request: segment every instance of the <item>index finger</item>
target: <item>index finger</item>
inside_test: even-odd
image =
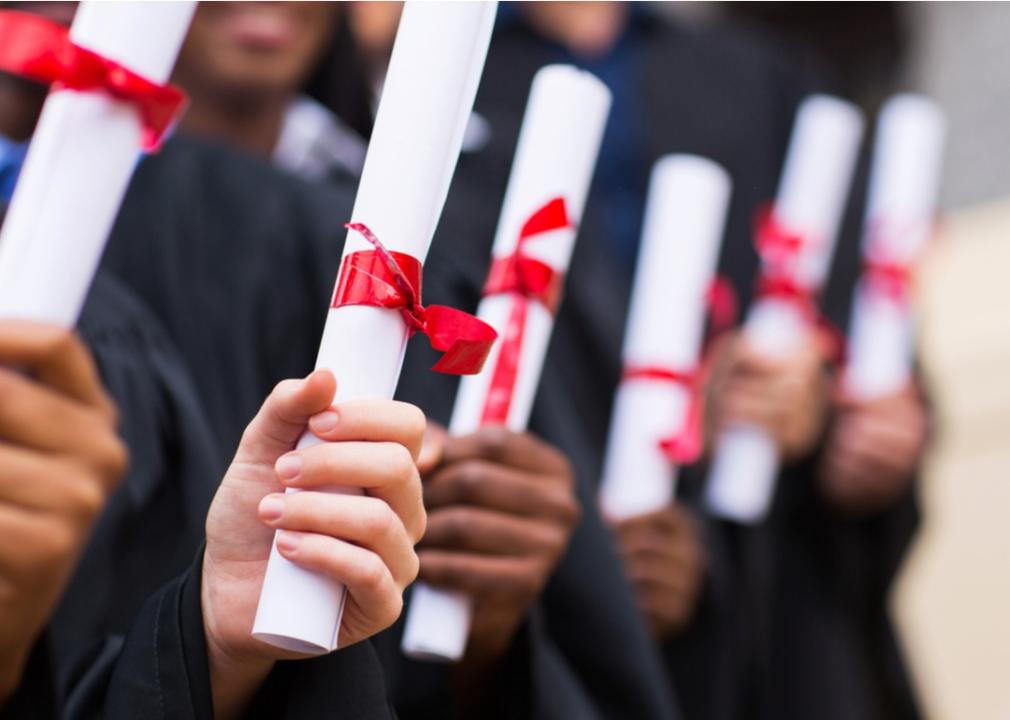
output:
[[[515,468],[535,472],[553,472],[564,473],[569,471],[568,461],[562,453],[546,443],[527,433],[519,433],[513,432],[502,426],[486,426],[471,434],[449,438],[444,446],[442,460],[444,465],[467,460],[479,459],[495,462]]]
[[[18,320],[1,320],[0,325],[0,363],[24,371],[44,384],[76,400],[112,413],[113,405],[105,392],[92,356],[75,332],[54,325]]]
[[[353,441],[398,443],[408,449],[413,459],[417,460],[422,447],[426,424],[424,413],[415,406],[404,402],[383,400],[352,400],[338,403],[329,409],[310,418],[309,429],[320,439],[331,442]]]

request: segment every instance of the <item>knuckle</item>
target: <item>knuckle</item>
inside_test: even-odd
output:
[[[442,533],[444,537],[444,541],[450,545],[456,546],[461,545],[468,534],[470,525],[469,514],[464,508],[450,508],[444,512],[442,520]]]
[[[396,525],[398,521],[397,517],[391,508],[383,502],[379,501],[373,510],[362,517],[365,533],[372,538],[387,538],[393,535]]]
[[[359,585],[364,589],[370,592],[377,592],[381,590],[385,582],[387,571],[386,567],[380,558],[376,555],[372,553],[368,553],[360,562],[357,569],[358,581]]]
[[[417,578],[420,568],[420,561],[416,552],[410,551],[406,566],[406,572],[400,587],[405,587],[411,583]]]
[[[65,490],[68,503],[74,516],[84,522],[88,522],[96,516],[104,505],[105,493],[101,484],[81,477],[79,481],[70,483]]]
[[[76,332],[71,330],[57,329],[54,328],[45,339],[43,345],[44,353],[49,356],[64,356],[73,353],[84,352],[83,345],[77,337]]]
[[[473,499],[481,487],[485,479],[484,466],[478,461],[468,460],[461,463],[453,477],[452,488],[454,492],[454,499],[458,502],[465,502]]]
[[[493,459],[498,459],[503,455],[511,433],[505,426],[497,425],[489,425],[478,431],[477,439],[478,451],[482,457]]]
[[[416,467],[412,456],[409,450],[403,445],[396,443],[389,443],[387,448],[389,473],[391,478],[398,480],[409,478],[416,473]]]
[[[104,486],[111,489],[119,482],[126,470],[129,463],[129,452],[126,445],[116,436],[110,435],[100,443],[96,453],[95,466],[104,481]]]
[[[419,442],[424,435],[427,425],[427,419],[423,411],[415,405],[404,402],[404,423],[407,434],[412,438]]]

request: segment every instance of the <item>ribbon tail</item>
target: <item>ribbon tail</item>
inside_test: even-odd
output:
[[[702,455],[704,444],[704,400],[696,390],[692,395],[684,425],[680,431],[669,437],[659,440],[659,446],[665,456],[673,463],[680,466],[689,465],[697,461]]]
[[[492,375],[481,419],[481,424],[506,424],[510,409],[516,381],[528,309],[528,301],[523,295],[515,295],[510,313],[501,342],[501,346]]]
[[[447,306],[432,305],[425,308],[425,324],[422,330],[428,337],[433,348],[444,353],[432,369],[440,373],[459,375],[472,375],[480,372],[497,337],[497,332],[491,326],[470,314]]]

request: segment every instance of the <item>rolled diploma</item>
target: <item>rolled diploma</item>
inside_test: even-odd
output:
[[[623,350],[624,367],[657,367],[681,371],[692,371],[698,364],[706,317],[706,295],[716,268],[731,187],[729,175],[721,166],[703,157],[671,154],[660,159],[653,168]],[[663,438],[685,427],[692,391],[682,384],[641,378],[619,384],[615,397],[601,484],[600,503],[606,517],[621,519],[660,509],[671,502],[675,495],[676,468],[658,445]]]
[[[139,114],[129,101],[117,100],[104,93],[59,90],[47,97],[0,235],[0,317],[27,319],[70,327],[75,325],[142,148],[142,122]],[[158,84],[167,81],[195,8],[196,2],[152,3],[110,3],[85,0],[79,6],[70,33],[74,42],[122,65]]]
[[[917,95],[898,95],[888,101],[880,112],[869,186],[868,203],[863,240],[863,252],[866,259],[912,266],[923,250],[932,229],[939,183],[945,131],[943,111],[932,101]],[[847,391],[855,397],[868,400],[900,391],[910,381],[913,350],[912,321],[907,304],[872,290],[862,280],[857,287],[852,317],[848,359],[844,378]]]
[[[404,252],[424,261],[443,205],[489,44],[496,2],[424,3],[407,2],[404,7],[351,219],[367,224],[390,251]],[[394,394],[409,334],[398,311],[364,306],[346,306],[328,311],[316,367],[330,369],[339,381],[334,403],[357,399],[390,399]],[[273,544],[252,633],[255,638],[286,649],[319,655],[336,648],[345,594],[344,586],[325,576],[299,568],[279,554]],[[373,249],[364,240],[349,232],[344,249],[344,259],[353,252]],[[321,442],[307,432],[298,443],[299,449]],[[350,488],[333,488],[339,492],[360,492]]]
[[[852,104],[824,95],[815,95],[804,100],[799,109],[774,208],[777,221],[787,229],[810,239],[798,261],[796,271],[801,282],[815,288],[823,284],[829,268],[862,134],[863,122],[859,112]],[[758,523],[766,516],[772,500],[779,463],[774,441],[762,428],[740,425],[726,429],[718,440],[706,489],[706,503],[713,514],[742,523]],[[772,298],[758,300],[750,310],[743,330],[747,339],[757,351],[774,358],[788,355],[801,340],[807,321],[795,304]]]
[[[611,101],[609,90],[592,75],[569,66],[558,65],[542,68],[534,78],[492,252],[494,258],[513,254],[523,223],[540,207],[553,197],[564,197],[570,218],[578,219],[582,214]],[[409,656],[433,660],[456,661],[463,656],[469,631],[472,609],[470,598],[462,593],[439,590],[418,581],[414,586],[400,648]],[[553,315],[535,300],[529,303],[517,377],[506,425],[510,430],[522,432],[527,426],[553,325]],[[487,394],[502,342],[497,342],[480,374],[462,377],[448,431],[455,435],[470,433],[479,428]],[[531,237],[524,245],[529,254],[565,273],[574,247],[576,229],[570,228]],[[509,295],[493,295],[482,299],[477,314],[502,334],[513,303]]]

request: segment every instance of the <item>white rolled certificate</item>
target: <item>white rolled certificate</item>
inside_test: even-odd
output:
[[[0,317],[28,319],[72,327],[76,322],[141,151],[144,127],[137,108],[128,100],[117,99],[102,91],[82,92],[63,89],[51,92],[45,103],[0,234]],[[79,5],[70,33],[72,41],[160,85],[168,79],[195,8],[195,2],[153,3],[110,3],[86,0]]]
[[[773,211],[774,222],[784,231],[802,239],[802,245],[788,271],[797,286],[816,292],[824,283],[831,261],[863,131],[863,119],[855,106],[834,97],[815,95],[803,101],[798,112]],[[752,524],[762,521],[770,508],[780,461],[771,437],[761,428],[740,425],[726,429],[717,442],[706,489],[706,505],[715,515],[741,523]],[[771,295],[757,300],[750,309],[744,328],[745,337],[759,351],[771,357],[780,357],[793,350],[810,321],[801,304]]]
[[[522,254],[548,265],[559,277],[566,272],[574,245],[577,221],[582,215],[611,102],[610,92],[596,77],[572,67],[559,65],[542,68],[534,78],[492,252],[493,263],[513,256],[522,238]],[[508,328],[516,297],[512,293],[489,293],[481,300],[477,315],[499,332],[499,340],[481,373],[462,378],[449,427],[451,434],[475,432],[488,418],[489,401],[497,404],[498,420],[514,431],[523,431],[527,426],[553,325],[553,311],[537,300],[525,303],[525,319],[520,343],[515,343]],[[465,594],[446,592],[416,582],[407,616],[401,648],[408,655],[433,660],[456,661],[462,657],[469,632],[472,604]],[[503,356],[512,345],[519,352],[514,381],[503,398],[494,381]],[[559,199],[570,222],[556,223]],[[528,223],[535,214],[543,223]],[[541,231],[528,234],[533,224]]]
[[[941,168],[945,129],[944,115],[937,104],[921,95],[898,95],[887,101],[880,112],[868,193],[868,202],[863,233],[863,254],[866,268],[856,290],[844,380],[846,390],[854,397],[867,400],[897,392],[910,381],[913,352],[913,324],[908,301],[908,278],[932,231]]]
[[[405,253],[424,261],[445,200],[488,47],[496,9],[494,2],[425,3],[409,2],[404,7],[351,219],[366,224],[390,251]],[[409,331],[399,311],[358,305],[329,309],[316,368],[329,368],[339,381],[335,402],[364,398],[393,398]],[[319,574],[303,570],[281,556],[273,546],[252,633],[256,638],[284,648],[310,654],[320,654],[336,649],[345,593],[343,586]],[[348,234],[343,255],[373,248],[355,233]],[[299,443],[300,448],[320,441],[308,432]]]
[[[605,515],[617,520],[660,509],[672,502],[675,495],[676,468],[661,446],[661,441],[686,430],[693,393],[691,385],[699,364],[707,310],[706,297],[716,271],[731,187],[729,175],[721,166],[705,158],[688,155],[669,155],[658,160],[653,169],[623,348],[623,363],[627,374],[616,391],[600,488],[600,503]]]

